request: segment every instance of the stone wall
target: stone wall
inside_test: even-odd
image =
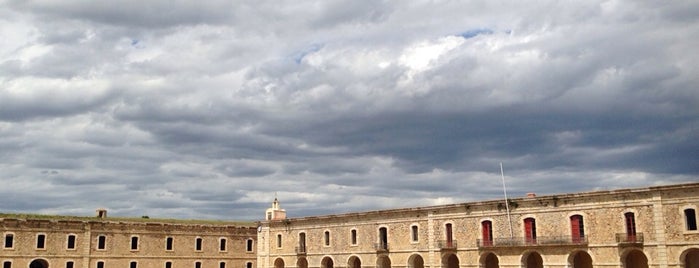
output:
[[[496,256],[500,267],[527,267],[527,260],[534,262],[537,255],[541,257],[544,267],[573,267],[574,262],[585,263],[582,259],[589,258],[593,267],[623,267],[627,261],[631,267],[646,258],[649,267],[682,267],[682,261],[691,249],[698,249],[699,232],[687,230],[683,209],[699,207],[699,184],[686,184],[636,189],[518,198],[509,201],[511,224],[503,200],[478,202],[419,208],[413,208],[290,219],[263,222],[258,238],[260,245],[258,259],[261,268],[302,267],[296,263],[305,260],[309,267],[331,268],[329,264],[332,259],[332,267],[354,267],[358,258],[361,267],[374,267],[385,268],[390,261],[390,267],[432,268],[485,267],[485,259],[491,253]],[[584,238],[576,240],[572,238],[571,218],[574,214],[583,216]],[[477,240],[483,238],[481,223],[486,220],[492,221],[494,245],[478,244]],[[537,240],[531,243],[525,243],[524,218],[535,218]],[[377,249],[380,227],[388,230],[388,250]],[[625,213],[634,214],[636,235],[627,234]],[[297,253],[300,232],[306,233],[306,252]],[[453,243],[446,245],[446,224],[451,224]],[[412,241],[411,230],[412,225],[418,226],[419,238],[417,242]],[[358,243],[353,246],[350,241],[351,230],[356,230]],[[327,230],[331,235],[330,246],[324,245],[324,234]],[[281,247],[276,246],[277,235],[282,237]],[[513,234],[511,239],[510,224]]]
[[[130,262],[135,262],[138,267],[165,267],[165,262],[172,262],[172,268],[195,267],[194,262],[201,262],[202,267],[221,267],[220,263],[225,263],[225,267],[251,268],[256,266],[256,249],[253,244],[251,252],[246,249],[248,240],[256,240],[256,228],[251,224],[236,225],[223,223],[209,224],[191,224],[160,222],[114,221],[109,219],[81,220],[55,220],[0,216],[0,232],[3,244],[0,244],[0,263],[11,262],[11,267],[28,267],[33,260],[42,260],[50,267],[67,267],[66,262],[72,262],[74,267],[97,267],[96,262],[104,262],[104,267],[130,267]],[[45,248],[37,248],[37,235],[45,235]],[[4,243],[7,235],[12,235],[13,244],[11,248],[6,248]],[[75,236],[75,249],[68,248],[68,236]],[[105,249],[98,249],[99,236],[105,236]],[[173,238],[172,250],[166,250],[166,240],[169,236]],[[202,250],[195,250],[195,241],[198,237],[202,239]],[[131,248],[132,237],[138,237],[136,250]],[[220,250],[221,238],[226,240],[225,250]]]

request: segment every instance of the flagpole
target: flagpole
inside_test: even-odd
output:
[[[501,176],[502,178],[503,190],[505,198],[505,202],[508,220],[510,232],[510,237],[513,238],[514,236],[512,224],[509,207],[506,188],[505,184],[505,180],[503,167],[502,162],[500,162]]]

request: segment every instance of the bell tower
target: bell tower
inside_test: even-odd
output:
[[[286,211],[283,209],[281,209],[278,199],[277,200],[276,196],[272,204],[272,207],[267,209],[266,211],[265,220],[271,221],[272,220],[281,220],[286,219]]]

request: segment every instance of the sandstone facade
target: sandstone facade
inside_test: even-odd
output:
[[[0,246],[0,263],[2,268],[46,268],[50,267],[83,268],[109,268],[113,267],[126,268],[200,268],[204,267],[233,268],[256,268],[256,225],[252,223],[197,222],[166,220],[93,218],[4,215],[0,214],[0,234],[3,240]]]
[[[334,215],[262,221],[258,236],[258,264],[260,268],[327,268],[346,267],[350,268],[373,267],[381,268],[398,267],[420,268],[513,267],[622,267],[626,268],[669,267],[699,268],[699,232],[697,228],[697,210],[699,206],[699,183],[644,188],[530,197],[509,199],[508,204],[501,200]]]

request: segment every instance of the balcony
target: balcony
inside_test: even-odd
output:
[[[306,246],[304,245],[300,245],[302,246],[297,246],[295,249],[296,254],[299,255],[306,255],[307,251],[306,253]]]
[[[587,245],[588,243],[587,237],[559,236],[550,236],[546,237],[526,238],[525,237],[503,238],[496,238],[492,240],[485,240],[477,239],[477,246],[480,248],[503,247],[521,247],[544,246],[574,246]]]
[[[437,243],[437,247],[441,250],[456,250],[457,246],[457,241],[455,240],[439,240]]]
[[[389,247],[388,243],[384,242],[379,242],[381,243],[375,243],[374,245],[375,249],[377,252],[378,253],[384,252],[388,252]]]
[[[644,240],[644,238],[643,233],[630,234],[624,233],[617,233],[616,236],[616,240],[619,245],[636,245],[643,244]]]

